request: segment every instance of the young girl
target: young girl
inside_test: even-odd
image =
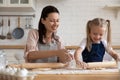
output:
[[[105,20],[101,18],[95,18],[95,19],[88,21],[86,29],[87,37],[88,38],[83,39],[79,47],[75,52],[75,58],[77,65],[78,65],[83,68],[87,68],[87,64],[85,63],[92,62],[101,62],[103,61],[103,57],[105,53],[105,51],[111,55],[116,61],[120,60],[120,58],[116,52],[112,49],[111,44],[111,33],[110,22],[109,20]],[[83,61],[84,62],[80,61],[80,55],[82,55]],[[103,39],[105,38],[105,35],[107,40]]]

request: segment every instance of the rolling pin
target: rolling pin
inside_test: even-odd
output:
[[[110,68],[117,67],[117,63],[115,62],[90,62],[92,63],[88,63],[88,68]]]
[[[66,64],[60,63],[23,63],[21,64],[9,64],[8,66],[12,67],[21,68],[31,69],[40,68],[61,68],[66,66]]]

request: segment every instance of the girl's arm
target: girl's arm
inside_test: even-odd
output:
[[[115,59],[113,60],[120,61],[120,57],[117,52],[116,52],[111,48],[113,47],[109,47],[108,49],[107,45],[107,41],[105,40],[102,41],[105,47],[107,53],[108,53]]]
[[[74,54],[74,56],[76,63],[77,67],[80,68],[86,69],[88,66],[85,62],[81,61],[80,60],[80,56],[83,56],[81,54],[83,50],[83,49],[79,47],[78,50],[77,48]]]
[[[116,61],[120,61],[120,55],[112,49],[109,51],[109,53]]]
[[[77,48],[74,54],[75,61],[80,61],[80,57],[82,52],[82,48],[78,47],[80,48]]]

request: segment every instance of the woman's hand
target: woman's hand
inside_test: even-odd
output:
[[[63,63],[67,63],[71,61],[73,58],[73,57],[70,53],[69,54],[67,50],[63,49],[60,50],[59,49],[57,54],[59,58],[59,61]]]
[[[82,62],[78,60],[76,60],[76,64],[78,68],[80,68],[84,69],[88,68],[88,64],[84,62]]]

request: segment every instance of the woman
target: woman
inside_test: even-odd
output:
[[[34,29],[30,30],[28,36],[27,42],[25,50],[25,58],[26,62],[35,62],[33,63],[38,62],[61,62],[65,63],[70,61],[72,58],[71,56],[64,47],[61,43],[60,39],[56,34],[57,29],[59,25],[59,11],[53,6],[47,6],[43,8],[39,22],[38,29],[39,30]]]

